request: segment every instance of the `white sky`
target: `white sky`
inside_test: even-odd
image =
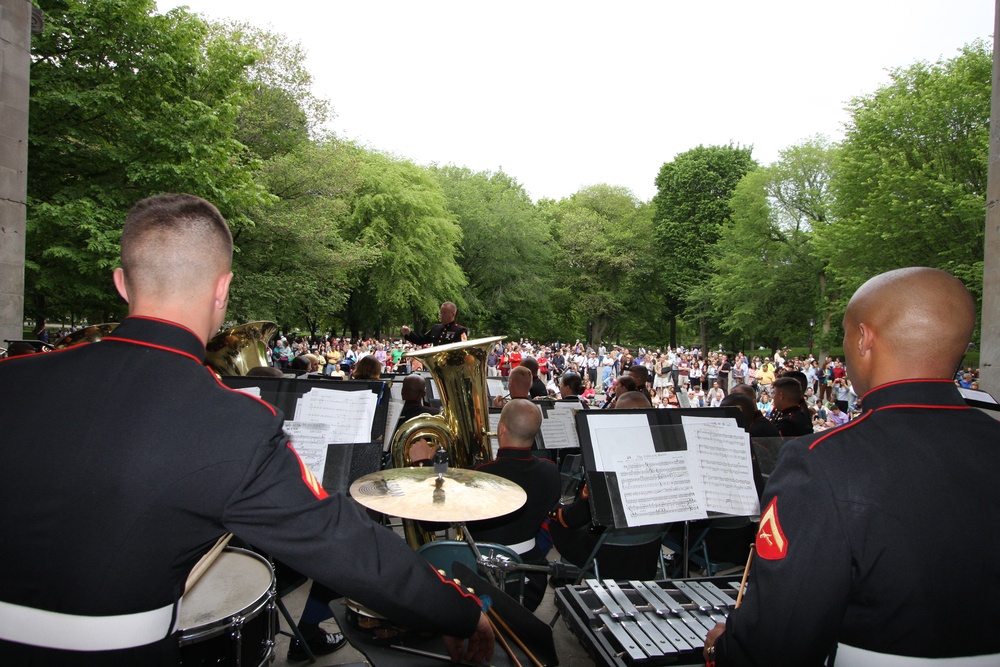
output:
[[[852,97],[871,92],[888,80],[886,69],[955,56],[961,45],[993,33],[993,0],[845,0],[830,4],[807,0],[566,2],[550,0],[465,1],[217,0],[157,0],[161,11],[183,4],[211,19],[237,19],[281,33],[305,47],[316,95],[331,101],[336,116],[330,126],[337,134],[417,162],[465,165],[477,171],[502,169],[522,183],[533,198],[562,198],[596,182],[628,187],[644,201],[656,194],[653,182],[662,163],[699,144],[753,144],[755,158],[766,164],[776,159],[780,150],[819,133],[838,140],[847,117],[844,107]]]

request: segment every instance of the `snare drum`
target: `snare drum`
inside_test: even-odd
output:
[[[262,556],[247,550],[229,547],[222,552],[213,564],[182,599],[178,621],[181,664],[185,667],[217,666],[259,667],[273,660],[276,616],[275,607],[275,580],[272,567]]]

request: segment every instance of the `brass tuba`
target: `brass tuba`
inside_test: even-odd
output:
[[[277,332],[278,328],[275,323],[267,321],[258,321],[244,324],[221,331],[210,339],[206,346],[206,365],[221,376],[245,376],[250,369],[268,365],[266,353],[267,345]]]
[[[449,466],[460,468],[467,468],[493,459],[489,439],[489,401],[486,383],[487,356],[495,343],[506,337],[497,336],[447,344],[410,352],[405,356],[419,358],[434,379],[442,402],[442,411],[436,415],[419,415],[404,422],[392,438],[391,449],[394,467],[410,466],[409,449],[414,441],[423,438],[444,446],[449,455]]]
[[[62,349],[73,346],[78,344],[98,342],[111,333],[116,329],[119,323],[104,323],[85,327],[64,336],[58,340],[52,345],[52,349]]]

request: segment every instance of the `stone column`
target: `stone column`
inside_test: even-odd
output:
[[[1,340],[22,338],[24,287],[26,197],[30,55],[30,42],[32,27],[32,6],[30,0],[0,0],[0,346],[6,346]]]

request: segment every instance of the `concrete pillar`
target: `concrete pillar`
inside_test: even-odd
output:
[[[32,6],[30,0],[0,0],[0,347],[3,339],[22,339],[24,285],[26,195],[30,54],[30,43],[32,24]]]
[[[995,15],[989,156],[985,234],[983,296],[981,333],[980,388],[1000,399],[1000,0],[995,0]]]

